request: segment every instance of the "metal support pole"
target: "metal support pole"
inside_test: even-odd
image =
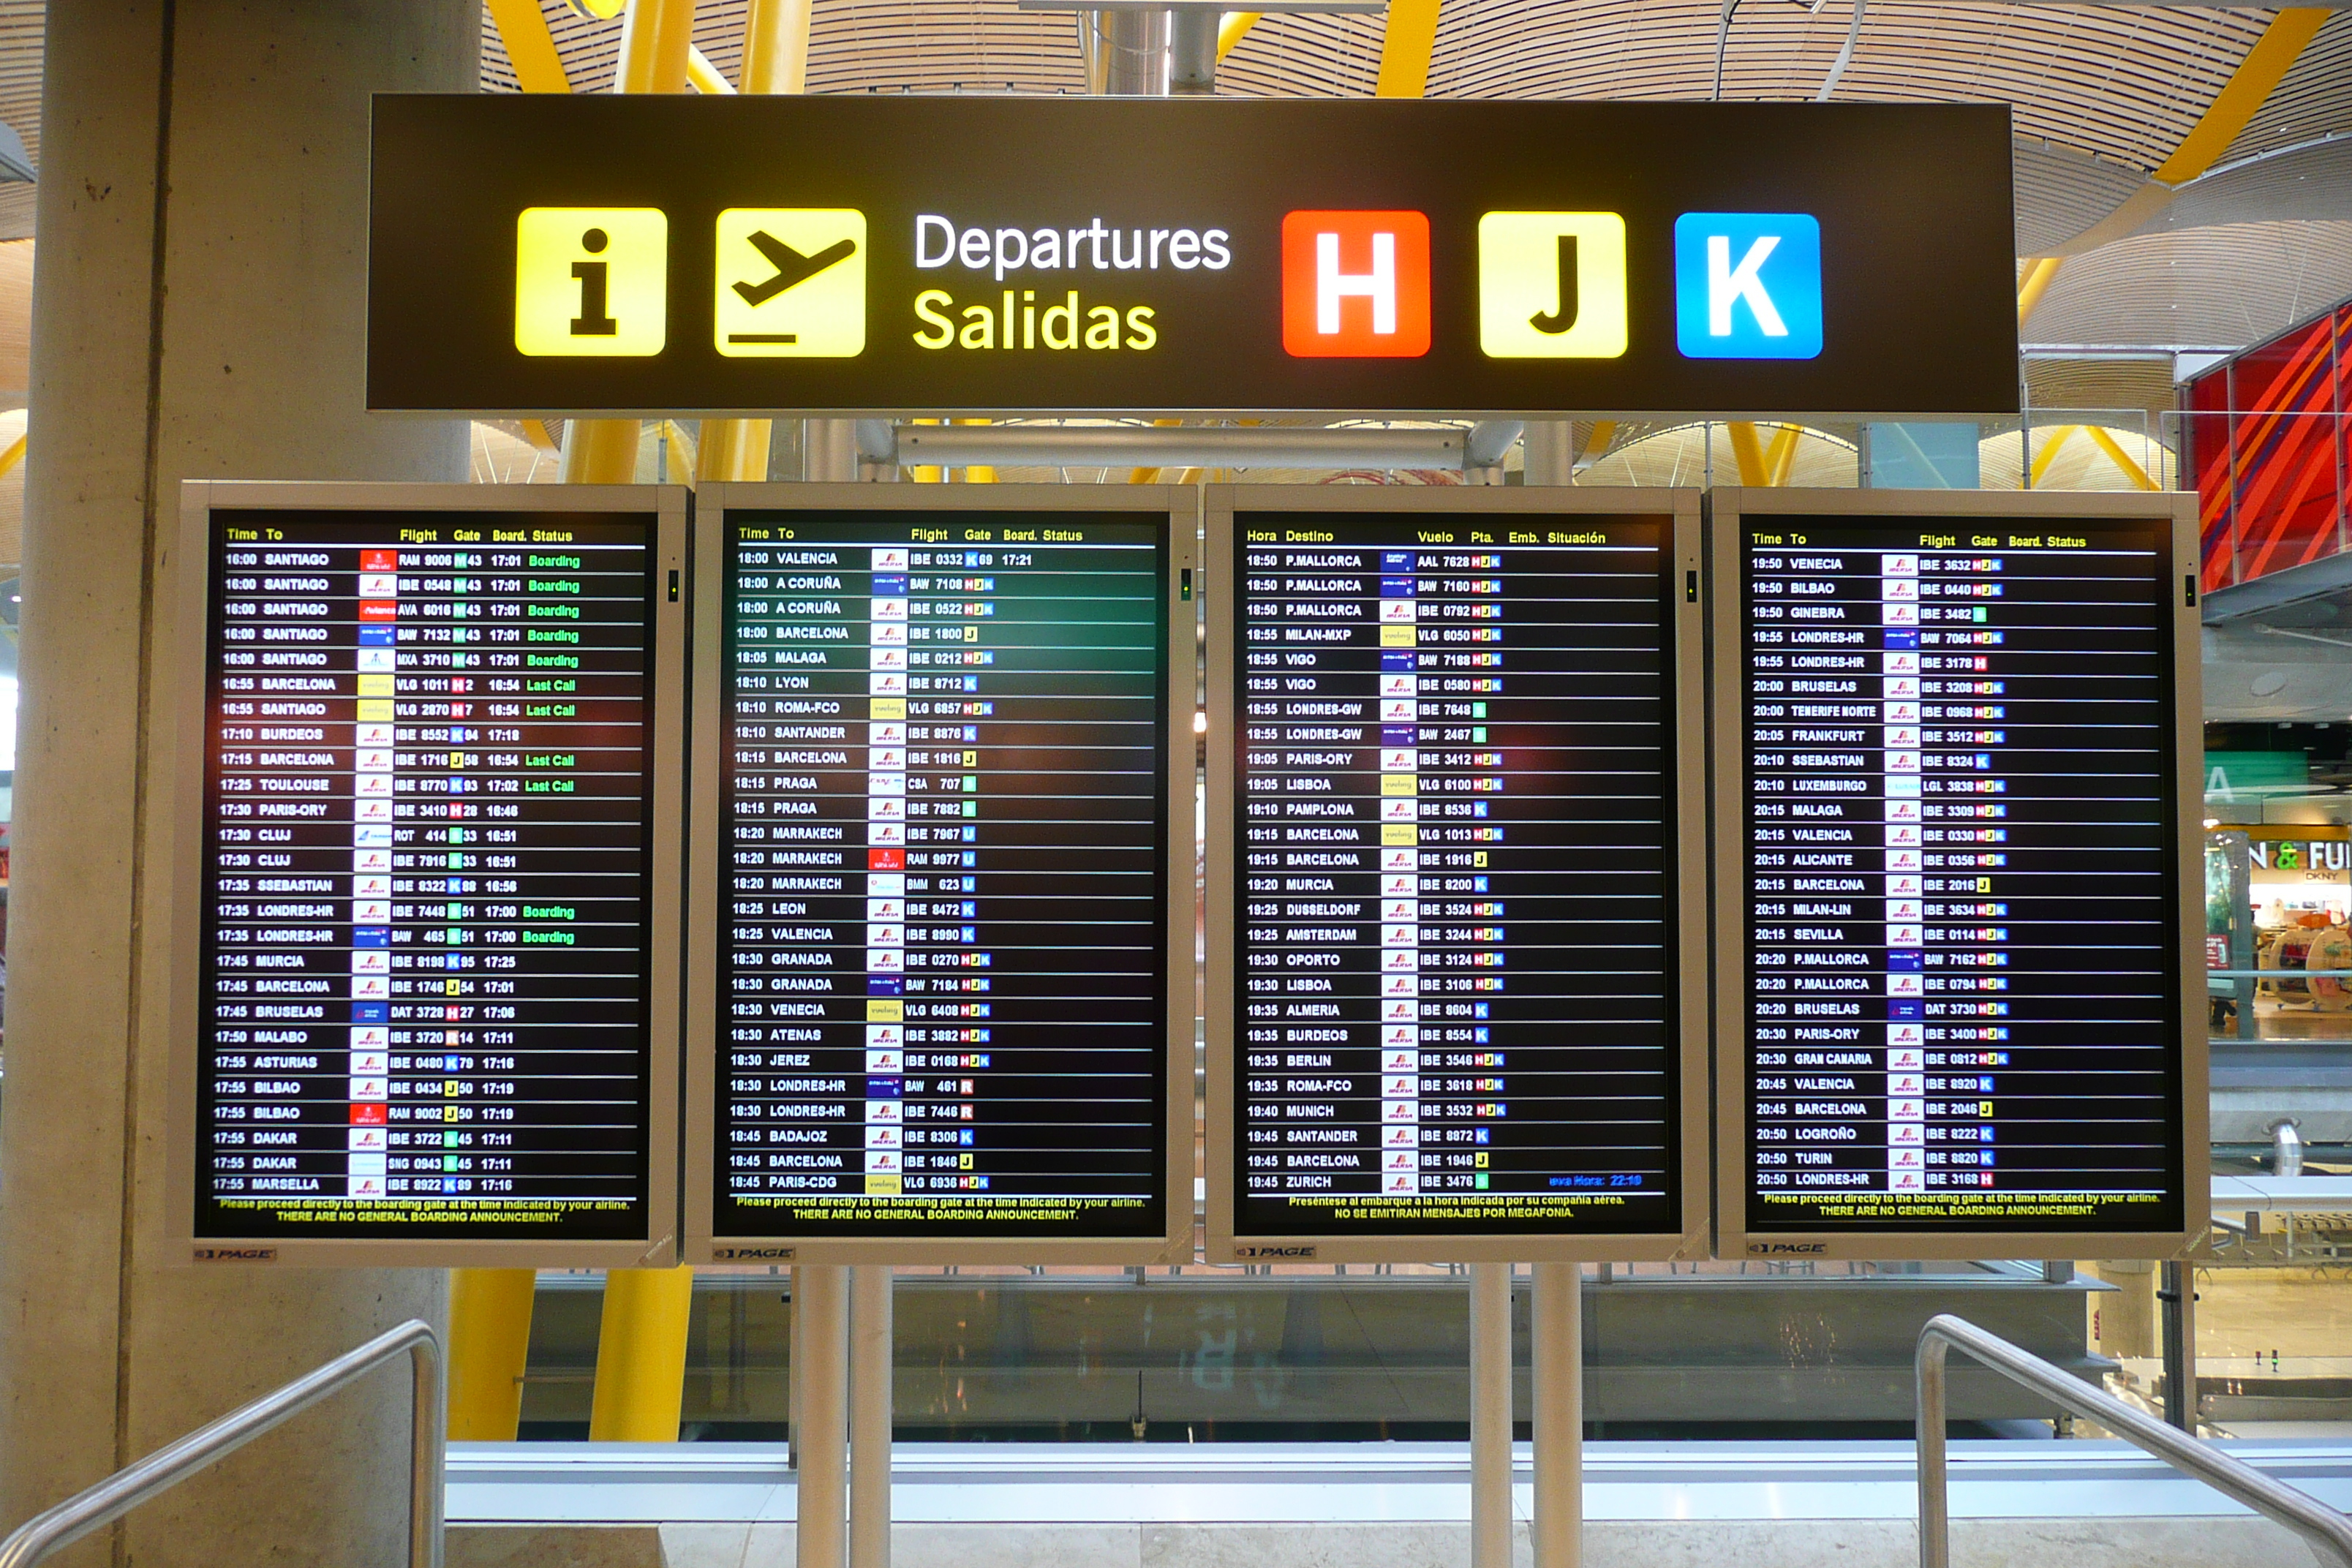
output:
[[[803,451],[804,473],[809,481],[854,482],[859,478],[859,455],[856,440],[856,421],[845,419],[811,419],[805,422]]]
[[[1513,1377],[1512,1283],[1510,1264],[1471,1265],[1470,1320],[1472,1568],[1512,1568],[1512,1412]]]
[[[1524,483],[1528,486],[1566,486],[1573,483],[1574,445],[1572,425],[1564,421],[1530,421],[1526,424],[1523,437]]]
[[[1100,14],[1108,49],[1108,96],[1167,96],[1170,91],[1170,47],[1171,18],[1165,10],[1116,10]]]
[[[1172,18],[1170,78],[1170,92],[1178,95],[1214,95],[1221,13],[1196,5],[1176,11]]]
[[[536,1270],[529,1268],[462,1268],[451,1270],[447,1435],[450,1440],[513,1442],[517,1437],[535,1293]]]
[[[797,1568],[845,1568],[848,1270],[842,1265],[795,1264],[795,1310],[803,1321],[799,1342],[805,1362],[793,1370],[800,1391],[801,1426],[795,1537]]]
[[[1532,1542],[1534,1568],[1578,1568],[1580,1559],[1583,1376],[1580,1264],[1540,1263],[1533,1266],[1531,1320],[1533,1477]]]
[[[849,1568],[890,1568],[892,1522],[892,1443],[894,1362],[893,1273],[890,1267],[876,1265],[852,1268],[850,1289],[850,1414]]]
[[[804,1383],[805,1352],[803,1333],[805,1319],[800,1289],[803,1275],[797,1263],[792,1269],[787,1351],[787,1468],[798,1472],[803,1426],[802,1395]]]
[[[2194,1267],[2189,1263],[2167,1262],[2162,1265],[2158,1298],[2161,1306],[2164,1373],[2164,1414],[2167,1423],[2193,1436],[2196,1431],[2198,1409],[2196,1380]]]

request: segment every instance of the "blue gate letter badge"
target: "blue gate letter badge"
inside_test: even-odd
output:
[[[1815,217],[1802,214],[1689,213],[1675,220],[1675,244],[1677,342],[1683,356],[1702,359],[1811,359],[1819,356],[1824,341],[1820,228]]]

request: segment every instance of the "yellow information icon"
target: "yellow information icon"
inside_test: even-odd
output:
[[[519,352],[529,356],[648,356],[660,353],[666,342],[667,236],[666,214],[655,207],[531,207],[521,212],[517,222],[515,341]]]
[[[1605,212],[1495,212],[1483,215],[1478,225],[1479,321],[1482,351],[1490,358],[1612,358],[1623,355],[1628,346],[1626,230],[1622,216]]]
[[[714,336],[716,351],[728,357],[853,357],[863,353],[866,338],[866,219],[858,209],[731,209],[717,218]]]

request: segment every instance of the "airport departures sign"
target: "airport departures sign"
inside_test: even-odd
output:
[[[384,96],[374,106],[368,403],[376,411],[541,413],[1338,410],[1407,414],[1675,413],[1988,415],[2017,409],[2010,130],[2003,106],[1116,100],[985,97]]]

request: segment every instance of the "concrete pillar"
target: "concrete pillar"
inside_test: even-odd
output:
[[[2095,1315],[2096,1347],[2101,1354],[2117,1358],[2154,1358],[2160,1353],[2158,1264],[2144,1260],[2100,1260],[2092,1266],[2101,1279],[2118,1288],[2116,1293],[2095,1293],[2089,1297]]]
[[[163,1225],[172,721],[159,682],[177,563],[177,486],[182,478],[461,479],[467,472],[463,423],[371,418],[362,412],[368,94],[473,89],[481,11],[474,0],[71,0],[47,14],[29,453],[5,1109],[0,1137],[0,1522],[14,1523],[404,1317],[444,1315],[442,1272],[174,1267],[155,1238]],[[394,1368],[131,1517],[113,1550],[152,1568],[215,1562],[229,1541],[283,1564],[397,1562],[405,1528],[406,1371]],[[103,1532],[65,1560],[95,1563],[110,1552]]]

